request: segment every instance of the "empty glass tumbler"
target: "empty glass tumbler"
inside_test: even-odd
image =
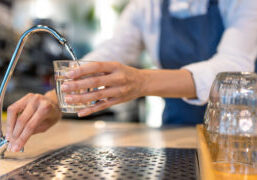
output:
[[[222,171],[227,173],[244,174],[253,175],[257,174],[257,74],[248,72],[224,72],[217,75],[210,92],[209,100],[205,115],[205,120],[204,125],[207,133],[206,133],[209,146],[214,167],[217,171]]]
[[[67,113],[75,113],[82,109],[86,108],[86,107],[94,105],[96,103],[95,101],[84,103],[71,104],[67,104],[65,101],[65,97],[67,94],[61,90],[61,85],[65,82],[72,81],[72,79],[70,79],[65,76],[66,72],[67,72],[71,70],[80,66],[80,65],[84,65],[91,62],[92,61],[88,61],[76,60],[77,61],[71,60],[62,60],[58,61],[53,61],[55,74],[56,87],[56,91],[59,103],[59,106],[62,112]],[[74,91],[69,94],[83,94],[97,90],[97,88],[84,88],[86,89],[82,89],[75,91]],[[82,77],[81,79],[86,78],[91,76],[84,76],[86,77]]]

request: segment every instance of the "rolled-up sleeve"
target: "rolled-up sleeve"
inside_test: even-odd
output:
[[[183,67],[182,68],[189,70],[192,74],[194,81],[196,89],[197,99],[188,99],[184,98],[185,101],[191,104],[199,105],[203,105],[208,101],[210,89],[213,82],[216,76],[219,72],[230,71],[254,71],[254,67],[255,61],[257,54],[257,1],[240,1],[240,4],[234,4],[225,14],[223,18],[225,25],[225,30],[223,34],[222,38],[217,49],[217,53],[212,57],[208,60],[197,63],[190,64]]]

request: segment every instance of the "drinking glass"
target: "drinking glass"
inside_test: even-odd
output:
[[[237,174],[257,175],[257,74],[248,72],[224,72],[218,74],[211,88],[209,100],[205,115],[204,125],[214,167],[218,171]]]
[[[65,76],[66,72],[67,72],[82,65],[92,62],[92,61],[72,60],[59,60],[53,62],[55,75],[56,87],[56,91],[59,103],[59,106],[62,112],[67,113],[76,113],[80,110],[93,105],[97,102],[95,101],[85,103],[67,104],[65,101],[65,96],[68,94],[61,90],[61,85],[65,82],[71,81],[73,79],[70,79]],[[99,89],[97,88],[85,88],[87,89],[82,89],[68,93],[71,94],[83,94],[97,90]],[[93,76],[91,75],[87,76],[85,76],[80,79],[82,79],[87,78]]]

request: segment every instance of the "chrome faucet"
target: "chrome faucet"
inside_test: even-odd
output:
[[[31,34],[38,32],[46,32],[50,34],[58,40],[61,45],[64,45],[74,60],[75,59],[76,59],[72,50],[68,44],[67,43],[66,39],[60,35],[57,31],[47,26],[38,25],[38,26],[33,27],[22,34],[22,35],[17,45],[7,69],[4,77],[1,84],[0,89],[0,155],[3,159],[5,153],[8,142],[5,138],[2,131],[2,115],[3,103],[6,90],[9,80],[10,80],[16,65],[18,61],[26,41]]]

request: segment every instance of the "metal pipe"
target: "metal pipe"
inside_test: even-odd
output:
[[[65,45],[67,48],[67,43],[66,39],[61,36],[57,31],[47,26],[38,25],[38,26],[33,27],[23,33],[19,41],[13,54],[10,62],[6,71],[5,75],[1,84],[0,91],[0,156],[1,154],[2,156],[6,149],[6,145],[8,143],[3,135],[2,128],[2,115],[3,103],[6,90],[8,83],[11,78],[16,65],[18,61],[26,41],[31,34],[38,32],[46,32],[50,34],[58,40],[60,44]],[[5,148],[4,150],[1,150],[1,148]],[[74,55],[72,54],[71,54],[72,56]]]

